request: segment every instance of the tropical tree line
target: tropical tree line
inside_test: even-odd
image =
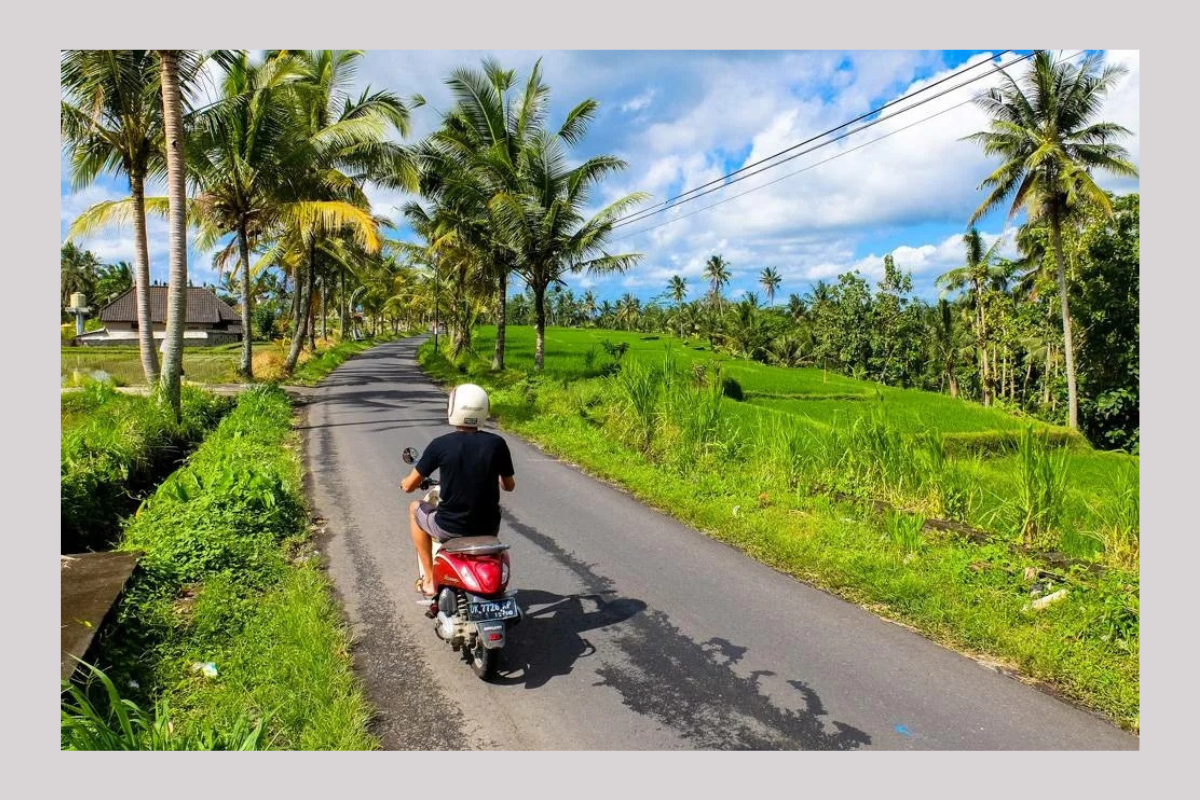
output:
[[[1040,222],[1018,229],[1019,259],[999,259],[1000,240],[988,246],[974,228],[963,236],[963,265],[937,277],[943,296],[932,303],[915,296],[911,276],[886,255],[876,282],[855,269],[774,303],[770,289],[780,290],[776,268],[759,272],[760,292],[747,292],[735,300],[725,296],[730,264],[718,254],[708,259],[703,285],[693,287],[685,277],[672,276],[663,294],[644,302],[628,292],[616,301],[598,301],[591,290],[579,296],[569,289],[551,292],[546,305],[553,324],[672,335],[704,343],[731,356],[784,367],[812,367],[888,385],[933,391],[1026,413],[1057,424],[1069,424],[1069,401],[1056,262],[1046,246],[1050,234]],[[1139,194],[1110,198],[1112,215],[1097,206],[1080,212],[1063,231],[1065,268],[1076,337],[1081,429],[1097,446],[1138,450],[1139,328]],[[510,322],[532,325],[532,301],[527,292],[509,300]]]

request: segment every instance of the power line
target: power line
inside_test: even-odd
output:
[[[704,207],[612,240],[613,243],[623,241],[676,222],[765,188],[824,164],[932,119],[973,102],[973,99],[968,99],[897,129],[838,153],[825,159],[782,176],[776,179],[744,191]]]
[[[880,112],[896,104],[912,98],[941,84],[988,62],[982,61],[966,67],[924,87],[911,95],[898,98],[842,124],[746,166],[680,194],[663,202],[662,205],[667,205],[681,198],[754,167],[764,163],[840,129]],[[1004,50],[994,56],[990,60],[1002,57],[1011,50]]]
[[[1008,64],[999,66],[987,72],[942,91],[889,115],[879,117],[863,125],[808,148],[779,161],[707,190],[669,206],[655,210],[647,209],[616,220],[613,227],[615,229],[639,222],[710,194],[810,153],[912,110],[1015,64],[1032,57],[1033,52]],[[828,135],[828,131],[791,147],[757,163],[773,159],[802,145]],[[725,179],[722,177],[703,185],[708,186]],[[696,192],[702,187],[697,187],[684,195]],[[736,172],[742,172],[754,165],[749,165]],[[900,100],[910,100],[914,95],[910,95]],[[838,130],[846,126],[842,125],[830,130]]]
[[[768,182],[706,206],[660,223],[611,240],[612,243],[624,241],[676,222],[765,188],[829,162],[935,118],[973,102],[975,98],[969,98],[947,108],[929,115],[921,119],[867,141],[822,160],[787,174]],[[840,139],[866,129],[866,125],[837,138]],[[1032,56],[1031,54],[1005,66],[1009,66]],[[1080,50],[1068,58],[1074,58],[1084,51]],[[806,154],[802,153],[791,158]]]
[[[765,162],[772,160],[785,153],[824,137],[882,109],[900,102],[912,99],[916,94],[906,96],[843,124],[808,139],[773,155],[695,188],[677,196],[673,200],[693,194],[677,203],[659,208],[645,209],[615,220],[614,229],[642,221],[759,174],[891,119],[1016,64],[1032,57],[1031,53],[1006,64],[1000,65],[982,74],[930,96],[892,114],[877,118],[865,124],[799,152],[779,161],[717,186],[712,185]],[[961,71],[938,82],[942,83],[950,77],[961,75]],[[923,92],[931,88],[934,84],[919,91]],[[706,191],[699,191],[710,186]]]

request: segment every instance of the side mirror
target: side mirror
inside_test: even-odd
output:
[[[412,465],[417,462],[419,453],[414,447],[406,447],[402,452],[402,460],[407,464]]]

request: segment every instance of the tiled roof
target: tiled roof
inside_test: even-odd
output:
[[[209,289],[202,287],[188,287],[186,322],[194,324],[207,323],[214,324],[222,321],[237,322],[241,319],[233,308],[219,298]],[[137,320],[136,296],[134,289],[130,289],[100,310],[99,318],[103,322],[133,322]],[[166,323],[169,286],[149,286],[151,323]]]

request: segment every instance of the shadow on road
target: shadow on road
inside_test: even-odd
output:
[[[593,655],[597,650],[585,636],[586,632],[619,624],[644,611],[647,604],[638,600],[613,596],[615,591],[563,596],[544,591],[520,589],[518,599],[526,615],[521,624],[511,629],[500,667],[500,672],[494,682],[500,685],[522,685],[529,690],[545,685],[552,678],[569,674],[577,660]]]
[[[665,614],[637,600],[604,598],[618,595],[612,580],[541,532],[505,510],[505,523],[512,531],[534,544],[576,575],[585,592],[564,597],[542,592],[521,590],[518,596],[524,610],[535,612],[513,631],[512,653],[504,653],[513,670],[527,669],[520,677],[502,673],[497,683],[524,683],[527,689],[542,685],[553,676],[567,674],[578,659],[597,653],[582,633],[610,626],[595,671],[603,684],[619,693],[624,705],[640,715],[657,719],[703,750],[851,750],[872,744],[870,734],[843,722],[827,719],[828,713],[813,686],[796,678],[785,681],[799,697],[772,699],[760,683],[775,673],[760,670],[740,675],[747,649],[720,637],[698,642],[681,631]]]

